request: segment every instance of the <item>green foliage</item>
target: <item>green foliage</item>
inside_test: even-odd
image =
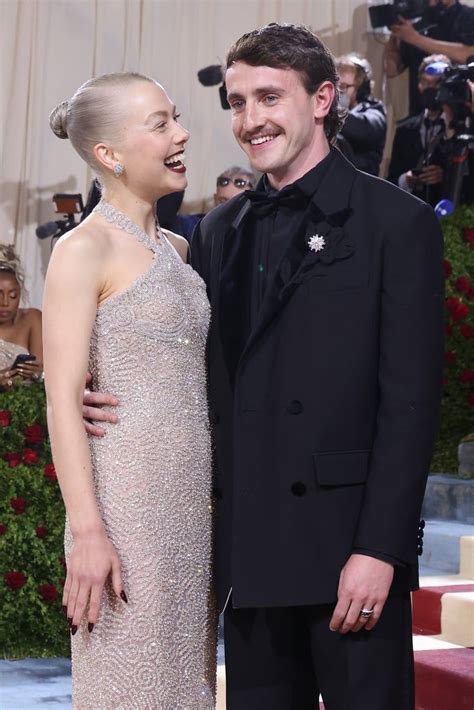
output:
[[[474,287],[472,283],[472,276],[474,272],[474,205],[459,206],[452,216],[444,218],[441,223],[445,240],[446,308],[445,375],[445,384],[443,392],[440,436],[435,451],[431,468],[432,472],[457,472],[457,448],[460,441],[473,432],[474,396],[473,344],[474,324],[472,309],[472,300],[474,296]]]
[[[28,386],[15,386],[11,391],[0,393],[0,643],[0,653],[5,657],[40,656],[69,656],[69,638],[67,622],[61,610],[62,587],[65,576],[63,543],[64,521],[64,509],[59,488],[51,462],[50,446],[46,434],[45,392],[41,383]],[[19,588],[12,588],[19,579],[12,572],[26,574],[26,583]],[[16,499],[17,513],[12,506],[11,500]]]

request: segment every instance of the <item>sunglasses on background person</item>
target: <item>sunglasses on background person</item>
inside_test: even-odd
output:
[[[238,178],[232,179],[228,177],[218,177],[216,183],[218,187],[226,187],[232,182],[236,188],[242,189],[246,187],[253,188],[253,182],[249,179]]]

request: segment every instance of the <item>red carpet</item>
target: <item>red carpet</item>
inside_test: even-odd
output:
[[[416,710],[473,710],[474,704],[474,649],[462,648],[421,651],[415,652],[416,693]]]

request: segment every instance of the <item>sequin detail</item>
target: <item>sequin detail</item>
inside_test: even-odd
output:
[[[124,215],[102,201],[95,210],[116,226],[137,237],[155,255],[151,267],[126,290],[113,296],[98,308],[90,345],[90,367],[96,389],[117,395],[120,405],[115,409],[120,423],[108,426],[105,438],[89,437],[95,489],[107,533],[121,556],[123,583],[129,603],[118,600],[109,585],[103,596],[99,620],[90,635],[85,618],[72,640],[73,706],[74,710],[214,710],[216,685],[216,618],[211,569],[212,543],[211,451],[206,394],[205,350],[210,314],[204,283],[196,272],[182,260],[162,232],[159,245]],[[71,549],[70,529],[66,524],[66,555]]]

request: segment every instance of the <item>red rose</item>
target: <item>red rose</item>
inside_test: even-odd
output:
[[[474,391],[473,391],[469,393],[468,398],[468,402],[472,405],[474,405]]]
[[[35,424],[29,426],[25,428],[24,433],[27,443],[32,444],[36,444],[41,443],[44,439],[44,434],[43,427],[39,424],[35,423]]]
[[[44,476],[49,479],[55,481],[57,480],[57,477],[55,469],[53,464],[49,462],[44,468]]]
[[[468,277],[468,276],[463,275],[458,278],[455,283],[455,288],[460,292],[465,294],[469,294],[470,288],[470,281]]]
[[[456,322],[461,320],[467,316],[469,312],[469,307],[458,299],[454,297],[449,297],[446,302],[447,308],[450,314],[452,319]]]
[[[7,410],[0,410],[0,427],[8,427],[10,424],[11,413]]]
[[[474,300],[474,285],[472,284],[471,284],[468,291],[466,295],[469,300]]]
[[[44,601],[51,603],[55,601],[58,595],[57,589],[54,585],[50,584],[44,584],[40,585],[38,589]]]
[[[39,453],[36,451],[32,449],[28,448],[26,448],[23,453],[23,462],[28,465],[32,465],[36,463],[39,459]]]
[[[453,351],[447,351],[445,354],[445,359],[446,363],[453,364],[456,362],[457,357],[455,352]]]
[[[43,539],[47,537],[49,531],[47,530],[49,529],[43,526],[38,526],[35,531],[37,536],[37,537]]]
[[[474,327],[473,327],[468,324],[461,324],[460,329],[462,336],[467,339],[474,337]]]
[[[460,373],[459,377],[459,381],[462,383],[466,383],[470,382],[474,380],[474,370],[468,370],[461,373]]]
[[[5,525],[1,524],[0,525],[0,535],[4,535],[7,531],[7,527]]]
[[[453,325],[448,323],[448,324],[445,325],[445,332],[448,337],[452,335],[453,333]]]
[[[20,453],[6,452],[8,453],[5,453],[3,458],[8,464],[10,468],[14,468],[18,466],[21,462],[21,458],[22,458]]]
[[[16,514],[22,514],[25,512],[26,508],[26,500],[21,497],[11,498],[10,503],[11,507],[12,507]]]
[[[21,572],[15,571],[9,571],[4,576],[5,583],[13,590],[17,590],[24,586],[27,581],[27,576]]]
[[[463,231],[463,235],[464,239],[468,242],[472,249],[473,247],[474,249],[474,228],[465,228]]]
[[[445,278],[447,278],[451,275],[452,271],[452,266],[449,260],[445,259],[443,259],[443,264],[444,274]]]

